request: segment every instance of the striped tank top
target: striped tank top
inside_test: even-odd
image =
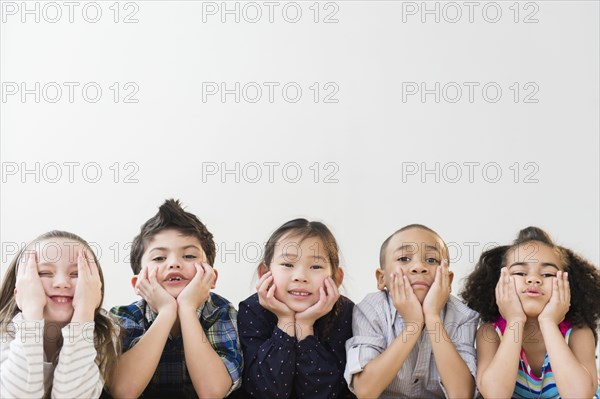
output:
[[[514,391],[512,397],[516,399],[531,399],[535,398],[546,399],[560,399],[549,360],[548,354],[546,353],[541,371],[541,376],[537,377],[532,371],[528,362],[523,348],[521,348],[518,374]],[[569,321],[564,321],[559,324],[559,329],[568,344],[570,335],[573,327]],[[502,338],[506,326],[506,322],[503,318],[499,317],[493,324],[498,335]],[[600,384],[593,398],[596,399],[600,398]]]

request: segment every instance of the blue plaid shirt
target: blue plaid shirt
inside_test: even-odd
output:
[[[218,295],[211,292],[209,298],[203,307],[198,310],[198,318],[212,347],[220,357],[227,369],[232,379],[232,386],[230,392],[238,388],[241,384],[242,358],[236,325],[237,319],[237,312],[230,302]],[[141,396],[145,398],[155,397],[160,398],[176,397],[181,398],[198,398],[186,367],[182,335],[175,337],[169,336],[166,342],[157,368],[151,380]],[[157,316],[142,299],[129,305],[111,308],[111,313],[121,327],[122,350],[125,352],[133,347],[141,338],[150,327]]]

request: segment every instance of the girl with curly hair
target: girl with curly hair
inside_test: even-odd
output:
[[[502,246],[483,252],[474,270],[467,279],[465,287],[461,295],[469,307],[479,312],[483,323],[478,330],[476,338],[478,360],[477,383],[479,390],[484,397],[497,398],[600,398],[595,357],[596,332],[600,315],[600,273],[596,267],[570,250],[554,244],[547,233],[536,227],[522,229],[512,245]]]

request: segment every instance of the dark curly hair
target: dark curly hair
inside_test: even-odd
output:
[[[187,236],[192,236],[198,239],[207,258],[208,263],[213,267],[216,254],[216,247],[212,234],[200,220],[193,214],[185,211],[182,207],[179,200],[168,199],[160,207],[158,213],[143,224],[139,235],[134,238],[131,248],[130,258],[130,262],[133,273],[137,275],[142,268],[141,261],[147,245],[155,235],[166,229],[174,229]]]
[[[557,252],[568,274],[569,283],[571,288],[571,306],[565,318],[578,327],[588,326],[596,337],[600,316],[600,273],[598,268],[569,249],[556,245],[545,231],[536,227],[527,227],[519,232],[518,237],[512,245],[501,246],[483,252],[473,272],[467,277],[465,285],[460,295],[469,307],[480,313],[482,322],[487,323],[495,321],[500,314],[495,297],[495,288],[499,279],[501,268],[506,266],[506,255],[512,250],[525,243],[532,242],[540,242]]]

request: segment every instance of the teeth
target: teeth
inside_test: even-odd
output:
[[[310,294],[306,292],[301,292],[291,291],[290,293],[294,295],[304,296],[308,296]]]
[[[168,280],[170,281],[180,281],[183,279],[180,277],[173,277]]]
[[[62,297],[55,297],[55,301],[59,303],[65,303],[69,302],[68,298]]]

